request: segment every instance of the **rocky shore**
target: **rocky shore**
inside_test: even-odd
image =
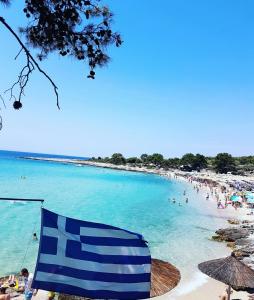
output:
[[[217,234],[212,237],[214,241],[226,242],[228,247],[230,247],[238,259],[242,261],[253,269],[254,269],[254,220],[245,220],[241,221],[237,220],[228,220],[229,224],[234,225],[224,229],[220,229],[215,232]]]

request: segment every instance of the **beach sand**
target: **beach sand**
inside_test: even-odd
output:
[[[198,289],[184,295],[175,296],[171,293],[169,293],[163,296],[154,298],[152,299],[165,300],[212,300],[219,299],[219,296],[225,291],[226,287],[225,285],[216,281],[212,279],[209,279],[209,281]],[[234,292],[232,295],[232,299],[235,299],[248,300],[248,298],[247,293],[241,292]],[[43,291],[39,291],[37,295],[38,296],[33,297],[33,300],[47,300],[47,292]],[[25,296],[21,295],[17,297],[14,298],[18,300],[23,300]]]
[[[152,299],[165,300],[212,300],[219,299],[220,295],[222,295],[226,288],[226,285],[223,284],[216,281],[212,279],[208,279],[208,282],[202,285],[202,286],[195,290],[190,292],[183,295],[175,295],[176,293],[175,292],[171,292],[165,295],[158,297]],[[232,295],[231,299],[235,299],[248,300],[248,294],[244,292],[236,292],[234,291]],[[43,291],[40,290],[37,295],[32,299],[34,300],[47,300],[47,292]],[[14,298],[18,300],[23,300],[25,296],[21,295],[17,297]]]
[[[220,299],[219,297],[223,294],[227,287],[226,285],[215,280],[209,278],[207,282],[195,290],[192,290],[192,291],[185,294],[180,295],[182,294],[177,295],[177,289],[176,291],[160,297],[155,298],[157,299],[166,300],[166,299],[175,300],[211,300]],[[235,299],[248,300],[248,294],[245,292],[236,292],[234,291],[232,295],[231,299]]]

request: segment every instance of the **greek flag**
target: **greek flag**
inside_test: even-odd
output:
[[[52,291],[98,299],[142,299],[150,297],[150,281],[151,259],[149,249],[141,235],[118,228],[107,225],[77,220],[59,215],[42,208],[42,218],[40,244],[39,249],[36,268],[32,288]]]

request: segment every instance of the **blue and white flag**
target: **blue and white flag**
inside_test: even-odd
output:
[[[52,291],[98,299],[142,299],[150,297],[150,286],[151,258],[148,246],[141,235],[121,229],[107,225],[77,220],[59,215],[42,208],[42,219],[40,244],[35,273],[32,287],[38,289]]]

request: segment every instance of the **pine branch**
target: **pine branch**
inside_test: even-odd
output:
[[[54,91],[56,95],[57,105],[58,109],[60,109],[59,103],[59,99],[58,88],[54,82],[48,74],[42,69],[34,58],[30,53],[26,46],[24,44],[15,32],[9,25],[5,20],[4,18],[0,16],[0,21],[16,39],[20,45],[23,51],[24,51],[27,58],[27,63],[21,71],[18,78],[17,82],[15,82],[11,88],[6,91],[11,91],[11,98],[13,98],[14,97],[13,92],[13,88],[18,84],[20,89],[19,96],[19,101],[21,105],[21,98],[24,93],[24,90],[29,80],[29,77],[35,68],[47,78],[53,87]],[[26,69],[28,71],[25,73]]]

